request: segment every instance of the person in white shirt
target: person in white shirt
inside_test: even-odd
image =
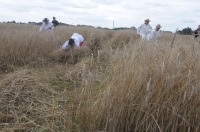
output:
[[[73,34],[70,38],[70,39],[65,42],[62,47],[62,49],[66,56],[68,53],[68,49],[71,48],[75,48],[73,47],[80,48],[80,46],[83,46],[84,40],[83,36],[77,33],[73,33]]]
[[[160,37],[161,37],[160,31],[161,25],[159,24],[155,26],[157,27],[153,30],[151,30],[148,36],[148,40],[156,40]]]
[[[39,30],[42,31],[49,30],[54,28],[54,26],[52,22],[49,22],[48,18],[44,18],[42,22],[44,23],[42,24]]]
[[[137,30],[137,34],[141,37],[142,40],[147,40],[147,37],[150,32],[151,29],[152,31],[152,28],[150,24],[149,25],[150,20],[148,19],[144,20],[145,22],[145,23],[139,26]]]

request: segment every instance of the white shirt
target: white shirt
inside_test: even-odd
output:
[[[148,24],[149,25],[145,24],[143,24],[139,26],[137,30],[137,34],[143,35],[147,35],[151,32],[149,31],[152,30],[152,27]]]
[[[74,39],[75,45],[76,47],[80,47],[80,44],[83,43],[84,39],[83,36],[77,33],[72,33],[74,34],[70,37],[73,39]],[[68,40],[63,44],[62,49],[67,49],[69,45],[69,40]]]
[[[40,28],[40,32],[41,31],[49,30],[54,28],[54,26],[52,22],[48,22],[48,24],[43,23]]]
[[[160,29],[159,31],[153,30],[151,30],[148,36],[148,40],[156,40],[160,37],[161,37],[160,33]]]

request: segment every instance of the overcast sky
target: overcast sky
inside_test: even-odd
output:
[[[112,28],[113,26],[113,19],[114,21],[114,27],[129,27],[133,26],[137,27],[144,23],[144,19],[148,18],[152,21],[150,23],[154,29],[156,24],[161,24],[162,30],[173,31],[177,28],[182,29],[186,27],[190,27],[195,30],[200,24],[200,0],[136,0],[0,0],[0,22],[6,21],[5,22],[14,20],[17,22],[40,22],[43,18],[48,17],[51,21],[54,15],[59,22],[76,25],[79,24],[84,25],[99,26],[103,27]]]

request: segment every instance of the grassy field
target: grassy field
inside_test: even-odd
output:
[[[166,33],[156,42],[141,42],[135,31],[129,30],[121,30],[117,31],[96,29],[87,27],[75,27],[59,26],[53,30],[44,32],[39,32],[39,26],[32,25],[8,24],[0,24],[0,127],[0,131],[5,132],[63,132],[68,131],[77,132],[81,131],[90,132],[121,132],[144,131],[183,131],[191,132],[200,130],[199,122],[200,120],[200,64],[200,45],[199,41],[195,41],[191,36],[183,36],[177,35],[171,48],[171,44],[174,34]],[[84,46],[80,50],[72,52],[70,57],[63,59],[60,49],[62,45],[74,32],[78,32],[84,36],[85,40]]]

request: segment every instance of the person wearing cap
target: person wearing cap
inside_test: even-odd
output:
[[[148,19],[147,19],[143,21],[145,22],[145,23],[139,26],[137,30],[137,33],[141,38],[142,39],[144,40],[147,39],[148,34],[149,34],[152,29],[151,25],[149,24],[150,20]]]
[[[70,38],[69,40],[68,40],[63,44],[62,49],[66,56],[68,53],[68,49],[71,48],[81,48],[79,47],[83,46],[84,40],[83,36],[77,33],[73,33],[73,34]]]
[[[50,30],[54,28],[54,27],[53,23],[49,22],[49,19],[48,18],[44,18],[42,22],[43,22],[43,23],[40,28],[39,30],[41,31]]]
[[[54,16],[52,22],[54,26],[54,27],[58,25],[59,25],[59,23]]]
[[[155,26],[157,27],[153,30],[151,30],[147,38],[149,39],[147,40],[157,40],[160,36],[161,38],[160,31],[161,25],[159,24]]]

